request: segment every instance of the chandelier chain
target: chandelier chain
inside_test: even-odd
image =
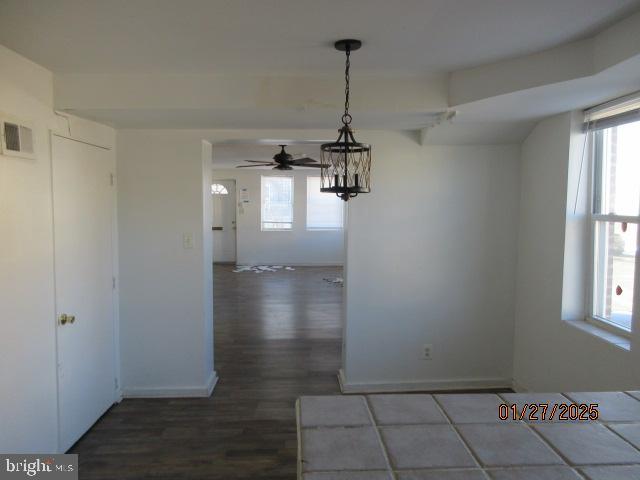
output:
[[[343,125],[348,126],[351,122],[352,118],[349,112],[350,88],[350,49],[351,48],[347,47],[345,53],[346,53],[345,72],[345,111],[342,119]]]

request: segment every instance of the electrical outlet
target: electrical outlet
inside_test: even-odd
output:
[[[424,344],[423,347],[423,359],[426,360],[432,360],[433,350],[433,348],[431,344]]]

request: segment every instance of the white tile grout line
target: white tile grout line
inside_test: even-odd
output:
[[[627,439],[623,437],[620,433],[613,429],[609,423],[602,423],[603,426],[612,433],[621,439],[635,450],[640,452],[640,448],[637,447]],[[636,425],[639,423],[620,423],[620,425],[625,425],[623,424],[632,425]]]
[[[630,391],[623,391],[623,393],[624,393],[628,396],[637,401],[640,401],[640,399],[639,399],[630,393]]]
[[[573,464],[556,450],[546,438],[535,429],[532,425],[541,424],[553,424],[582,425],[597,424],[601,425],[628,444],[634,449],[640,452],[640,449],[634,445],[611,427],[612,424],[618,425],[631,424],[639,424],[640,422],[635,421],[607,422],[598,419],[594,421],[591,420],[583,422],[577,421],[535,422],[523,422],[535,433],[571,466],[575,469],[588,466],[598,466],[604,464],[582,465],[577,465]],[[576,400],[567,393],[562,393],[558,392],[573,404],[579,404]],[[624,391],[619,392],[625,394],[635,400],[639,400]],[[507,403],[511,403],[500,394],[497,394]],[[636,465],[632,463],[633,464],[619,464],[622,465]]]
[[[564,424],[579,425],[584,423],[578,422],[538,422],[512,421],[507,424],[522,424],[534,434],[566,463],[565,465],[521,465],[488,467],[483,467],[473,451],[464,439],[458,430],[457,425],[453,422],[440,403],[433,394],[429,394],[436,406],[445,418],[446,423],[424,423],[389,425],[387,426],[450,425],[466,449],[473,458],[477,468],[487,478],[490,470],[509,470],[521,468],[567,467],[577,474],[579,478],[587,479],[582,470],[584,468],[598,466],[636,466],[638,463],[618,464],[614,465],[604,464],[594,464],[576,465],[572,463],[563,455],[541,434],[533,427],[538,424]],[[370,426],[374,428],[379,442],[381,446],[387,467],[387,472],[393,480],[397,480],[396,471],[415,471],[415,468],[407,469],[394,469],[389,458],[387,449],[379,429],[385,425],[378,425],[373,410],[368,402],[371,395],[360,395],[364,402],[371,422],[371,425],[337,426],[321,426],[307,427],[307,429],[334,428],[352,428]],[[301,406],[298,398],[296,402],[296,409],[298,441],[298,458],[299,480],[302,480],[302,445]],[[637,450],[640,450],[611,428],[609,424],[599,420],[586,422],[583,424],[600,424]],[[444,467],[442,468],[425,468],[424,470],[470,470],[475,467]],[[479,422],[474,425],[496,425],[501,423],[489,422]],[[499,392],[495,395],[508,404],[512,403],[505,398]],[[616,424],[636,424],[640,422],[629,421],[627,422],[612,422]],[[560,393],[572,403],[576,402],[566,395]]]
[[[370,406],[368,396],[362,396],[362,397],[373,427],[381,447],[383,454],[387,467],[387,471],[389,475],[392,480],[397,480],[397,477],[391,463],[388,452],[387,447],[383,440],[379,427],[375,418],[372,410]]]
[[[611,427],[612,424],[618,425],[633,424],[631,425],[640,424],[640,422],[636,421],[607,422],[605,421],[598,420],[590,423],[599,423],[612,433],[621,439],[628,444],[634,449],[640,452],[640,448],[635,445],[625,438],[618,432]],[[639,402],[640,400],[632,395],[627,391],[623,391],[619,392],[626,395],[630,398]],[[565,394],[566,397],[571,399],[572,403],[577,403],[572,398]]]
[[[557,449],[542,435],[533,427],[533,422],[529,422],[521,421],[520,423],[524,424],[526,428],[530,431],[545,445],[549,448],[565,462],[566,466],[570,467],[579,477],[584,479],[586,478],[581,471],[577,471],[577,466],[573,464]],[[503,395],[499,393],[497,395],[507,404],[511,404]],[[573,400],[568,397],[564,394],[560,394],[573,403]],[[558,423],[556,422],[548,422],[551,423]],[[544,424],[546,422],[540,422]]]
[[[489,475],[483,467],[479,459],[468,443],[464,439],[454,423],[438,400],[435,395],[430,395],[432,398],[436,406],[442,414],[446,419],[454,432],[473,459],[477,467],[481,469],[482,474],[489,480]]]

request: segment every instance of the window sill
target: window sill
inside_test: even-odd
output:
[[[571,326],[603,340],[625,351],[630,351],[631,347],[630,339],[623,335],[622,334],[614,333],[606,329],[596,325],[586,320],[567,320],[566,323]]]
[[[261,228],[261,232],[291,232],[294,230],[291,228]]]

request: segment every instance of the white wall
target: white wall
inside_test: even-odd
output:
[[[349,214],[346,281],[347,311],[343,381],[348,390],[382,389],[391,390],[509,386],[511,379],[519,162],[518,146],[422,147],[412,137],[399,132],[360,132],[359,139],[373,144],[372,192],[349,202]],[[432,344],[433,359],[429,361],[422,358],[423,344]]]
[[[576,279],[585,278],[576,259],[584,247],[578,240],[585,229],[580,223],[580,215],[585,209],[578,204],[577,215],[573,214],[579,168],[575,168],[582,153],[583,138],[576,128],[576,118],[569,114],[563,114],[540,122],[522,145],[521,200],[518,251],[517,300],[515,334],[514,379],[518,389],[546,391],[637,389],[640,384],[640,367],[637,332],[632,342],[632,352],[627,351],[574,326],[565,320],[576,320],[583,312],[579,308],[584,299],[582,287]],[[584,200],[584,189],[577,197]]]
[[[249,203],[242,203],[237,210],[237,265],[262,265],[266,264],[295,265],[342,265],[344,261],[344,231],[312,231],[306,229],[307,176],[319,176],[319,171],[310,171],[310,169],[301,169],[285,172],[257,169],[215,169],[213,175],[216,180],[235,179],[237,195],[240,195],[241,189],[247,188],[249,196]],[[261,196],[261,175],[276,176],[281,175],[294,177],[294,223],[291,231],[265,232],[261,230],[260,220],[261,210],[260,200]]]
[[[211,243],[211,146],[196,138],[181,138],[166,131],[118,131],[118,188],[121,294],[120,314],[121,322],[122,385],[124,396],[203,396],[209,393],[214,381],[213,358]],[[184,234],[193,238],[193,248],[184,248]]]
[[[212,144],[207,141],[201,141],[201,159],[200,163],[202,175],[201,192],[200,198],[202,206],[201,218],[202,232],[202,264],[201,268],[202,276],[202,283],[200,289],[201,294],[202,310],[201,320],[204,333],[200,339],[204,354],[202,358],[202,365],[208,394],[210,394],[217,381],[217,377],[214,368],[214,334],[213,311],[213,251],[212,247],[213,239],[212,225],[211,220],[213,216],[213,204],[211,192],[212,176]]]
[[[52,76],[50,72],[0,45],[0,115],[8,114],[33,124],[36,159],[32,160],[0,155],[0,317],[2,321],[2,333],[0,337],[0,415],[0,451],[21,453],[32,452],[50,453],[57,451],[57,391],[53,257],[53,235],[50,130],[63,135],[109,147],[114,147],[114,130],[73,117],[67,119],[54,115]]]
[[[0,339],[0,368],[2,427],[0,431],[0,452],[51,452],[57,450],[57,428],[55,326],[53,278],[53,252],[50,153],[49,129],[53,125],[51,73],[0,46],[0,111],[21,117],[34,123],[34,137],[37,159],[31,160],[0,156],[0,304],[3,329]]]
[[[279,138],[284,135],[302,139],[327,138],[328,131],[176,130],[119,130],[117,136],[117,146],[120,267],[120,292],[122,389],[125,396],[200,396],[209,394],[216,380],[213,363],[212,248],[212,198],[210,192],[213,171],[211,145],[203,139],[213,142],[234,138]],[[184,249],[183,234],[192,234],[193,249]]]
[[[400,132],[361,130],[357,137],[374,145],[372,193],[361,196],[348,204],[347,310],[345,352],[346,381],[350,387],[391,384],[390,388],[436,388],[511,385],[519,163],[518,146],[421,147],[416,136]],[[201,138],[215,143],[227,139],[286,138],[306,139],[330,138],[335,132],[320,130],[131,130],[118,133],[121,247],[123,380],[126,389],[139,386],[148,389],[195,385],[203,380],[199,342],[203,333],[200,292],[204,257],[201,244],[191,251],[182,250],[182,233],[203,228],[201,153]],[[433,343],[434,360],[424,361],[421,357],[423,343]],[[257,208],[252,223],[259,228]],[[231,173],[217,173],[218,178],[229,178]]]

